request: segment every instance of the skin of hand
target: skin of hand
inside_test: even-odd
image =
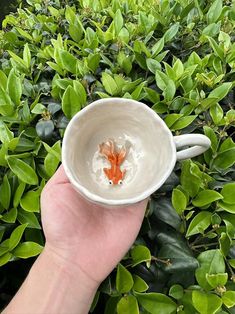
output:
[[[46,239],[46,244],[45,249],[51,252],[56,256],[58,262],[67,266],[71,273],[83,273],[86,283],[93,288],[97,288],[100,284],[116,266],[126,253],[133,243],[140,229],[144,216],[147,203],[147,199],[138,203],[118,208],[110,208],[90,202],[83,197],[73,188],[66,175],[62,166],[61,166],[54,175],[48,182],[43,190],[41,198],[42,218],[43,228]]]

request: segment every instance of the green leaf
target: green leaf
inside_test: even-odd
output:
[[[81,107],[83,107],[86,103],[87,99],[87,95],[84,87],[79,81],[73,81],[73,87],[75,91],[80,102]]]
[[[200,314],[213,314],[215,313],[221,308],[222,304],[222,300],[217,296],[216,295],[207,293],[208,294],[195,290],[192,293],[192,301],[195,308]]]
[[[172,203],[175,209],[179,215],[186,209],[187,203],[187,199],[185,195],[182,191],[178,189],[174,189],[172,195]]]
[[[226,203],[231,204],[235,204],[235,182],[233,182],[231,183],[225,184],[222,189],[221,192],[222,197],[223,195],[223,202]]]
[[[0,257],[0,266],[2,266],[8,263],[12,257],[12,254],[8,252],[9,253],[6,253]]]
[[[75,57],[70,53],[69,52],[62,49],[56,49],[55,52],[55,59],[59,66],[66,70],[67,71],[72,72],[70,73],[76,74],[77,72],[77,58]]]
[[[205,126],[204,125],[203,129],[206,136],[210,139],[211,143],[211,148],[213,152],[216,152],[217,151],[218,141],[217,137],[214,131],[211,127]]]
[[[151,58],[147,58],[146,60],[146,64],[149,70],[154,74],[155,74],[157,70],[161,70],[161,64],[156,60]]]
[[[117,305],[117,314],[139,314],[139,309],[137,301],[135,297],[131,295],[128,295],[121,298]]]
[[[5,175],[3,179],[3,181],[0,187],[0,202],[4,209],[8,209],[10,204],[11,198],[11,188],[8,179],[9,178]]]
[[[200,192],[199,193],[193,200],[192,202],[194,206],[198,207],[202,207],[206,205],[210,204],[215,201],[221,199],[223,199],[223,196],[219,193],[215,191],[206,189]]]
[[[117,269],[116,282],[116,288],[118,292],[122,293],[126,293],[130,291],[133,286],[134,282],[131,274],[123,265],[119,264],[118,265]]]
[[[152,55],[155,56],[159,54],[162,50],[164,47],[164,45],[165,41],[163,36],[160,40],[159,38],[159,41],[156,42],[152,48]]]
[[[7,156],[6,159],[9,166],[13,173],[23,182],[27,183],[31,185],[37,185],[38,183],[38,178],[36,173],[34,169],[30,166],[21,160],[11,156]]]
[[[15,104],[18,106],[20,105],[20,101],[22,94],[22,86],[21,79],[17,76],[16,72],[13,67],[13,69],[10,72],[8,77],[7,86],[7,90],[10,97],[14,104]]]
[[[187,160],[182,163],[181,178],[181,184],[184,190],[189,193],[190,196],[193,197],[197,194],[200,188],[201,180],[201,179],[193,170],[195,166],[196,165],[189,160]]]
[[[188,237],[198,233],[203,233],[208,227],[211,223],[211,219],[212,213],[204,211],[202,211],[194,217],[189,226],[186,235],[186,237]]]
[[[0,121],[0,141],[3,143],[9,143],[14,137],[14,133],[10,131],[6,124],[1,120]]]
[[[207,281],[206,276],[208,274],[226,273],[225,272],[225,265],[222,253],[217,249],[213,250],[210,250],[203,252],[198,256],[198,260],[200,264],[200,266],[196,271],[196,279],[200,286],[206,290],[211,290],[212,288]]]
[[[175,37],[178,32],[180,25],[180,23],[178,22],[174,24],[165,32],[163,39],[164,37],[165,43],[171,41],[174,37],[175,39]]]
[[[235,204],[229,204],[222,201],[221,200],[218,204],[218,206],[225,210],[226,211],[230,213],[235,214]]]
[[[39,229],[41,229],[41,227],[36,216],[33,212],[27,212],[20,208],[19,207],[17,217],[18,221],[22,224],[28,224],[28,228]]]
[[[234,306],[235,306],[235,291],[226,291],[222,296],[222,300],[226,307],[230,308]]]
[[[14,229],[14,230],[11,234],[10,238],[9,239],[9,250],[13,250],[18,244],[19,243],[26,228],[28,224],[24,224],[22,225],[21,225]]]
[[[223,3],[222,0],[217,0],[213,2],[209,9],[207,13],[207,18],[208,24],[210,24],[216,22],[219,18],[222,12],[222,7]]]
[[[22,196],[25,189],[26,184],[23,182],[21,182],[18,186],[15,192],[13,200],[13,206],[16,208],[19,204]]]
[[[175,313],[177,306],[170,298],[163,294],[159,293],[135,293],[136,296],[138,301],[144,309],[145,309],[152,314],[171,314]]]
[[[182,129],[190,125],[197,117],[197,115],[192,115],[190,116],[186,116],[180,117],[180,119],[175,122],[171,127],[171,130],[175,130],[174,131]]]
[[[62,98],[62,109],[67,118],[70,119],[79,111],[81,110],[81,104],[77,94],[73,88],[72,86],[68,86],[65,91]]]
[[[15,223],[17,216],[17,210],[16,208],[12,208],[12,209],[5,213],[1,218],[2,221],[9,223]]]
[[[107,93],[108,93],[113,96],[115,95],[118,89],[118,87],[115,81],[112,77],[112,76],[105,72],[104,73],[103,71],[101,80],[104,87]]]
[[[23,59],[28,69],[29,67],[30,69],[31,57],[31,53],[27,42],[24,47],[23,54]]]
[[[14,256],[25,259],[31,257],[36,256],[42,252],[43,248],[44,247],[38,244],[39,243],[32,242],[28,241],[30,242],[24,242],[18,245],[12,252]]]
[[[132,266],[134,267],[135,266],[143,262],[146,262],[147,264],[148,265],[151,260],[151,254],[148,248],[142,245],[136,245],[131,251],[131,255],[133,262]]]
[[[216,158],[214,159],[213,166],[217,169],[223,169],[223,170],[228,168],[232,166],[235,162],[235,147],[224,151],[217,154]]]
[[[18,63],[19,67],[23,69],[23,70],[27,70],[27,65],[25,61],[18,56],[13,52],[8,50],[8,52],[12,58],[16,63],[17,65]]]
[[[119,8],[116,12],[113,20],[114,24],[115,32],[117,36],[121,30],[123,26],[123,18],[120,10]]]
[[[48,153],[44,161],[44,163],[45,169],[48,175],[49,176],[51,177],[55,172],[58,166],[61,159],[61,143],[62,142],[58,141],[51,147],[45,143],[43,143]]]
[[[225,286],[226,282],[227,284],[228,277],[228,273],[219,273],[217,274],[206,274],[206,278],[208,283],[209,283],[212,288],[215,288],[219,286]]]
[[[137,275],[133,274],[134,285],[133,286],[133,290],[137,292],[142,292],[146,291],[149,287],[145,281],[140,277]]]
[[[14,112],[14,105],[11,100],[11,99],[7,93],[0,87],[0,114],[4,116],[12,116],[12,115]]]
[[[39,200],[39,195],[38,191],[29,191],[25,193],[20,201],[20,204],[22,208],[26,211],[33,212],[39,212],[39,205],[40,207]]]
[[[208,96],[208,98],[216,98],[218,102],[219,101],[222,100],[228,93],[232,87],[233,85],[233,84],[229,82],[225,82],[227,83],[224,83],[218,87],[213,90]]]
[[[224,114],[223,110],[219,104],[217,103],[213,105],[210,108],[210,114],[214,123],[216,124],[214,125],[218,125],[222,119]]]
[[[184,290],[182,286],[178,284],[176,284],[172,286],[171,287],[169,291],[169,296],[173,297],[174,299],[178,300],[182,298],[184,294]]]
[[[224,52],[222,48],[218,45],[214,39],[208,36],[208,38],[207,36],[209,42],[211,46],[214,51],[215,55],[219,57],[222,60],[224,60]],[[213,96],[209,97],[212,98],[212,97]]]
[[[2,90],[6,90],[7,86],[7,77],[5,73],[1,70],[0,71],[0,87]]]

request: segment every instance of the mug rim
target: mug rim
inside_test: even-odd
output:
[[[93,102],[88,105],[80,111],[73,116],[65,130],[62,145],[62,163],[66,174],[69,180],[76,190],[80,193],[87,199],[93,202],[102,204],[107,205],[123,205],[134,204],[139,202],[147,198],[159,188],[166,180],[170,175],[175,165],[176,161],[176,147],[174,143],[173,136],[170,130],[165,123],[156,112],[145,104],[141,102],[132,99],[124,98],[112,97],[100,99]],[[88,189],[75,180],[73,175],[70,170],[69,166],[67,165],[66,152],[66,147],[67,139],[70,135],[70,132],[74,124],[77,119],[82,117],[87,112],[93,110],[93,108],[109,102],[111,101],[118,103],[122,103],[131,102],[145,110],[151,115],[153,119],[159,122],[164,131],[168,134],[171,148],[173,153],[170,161],[167,170],[161,180],[135,197],[127,198],[119,200],[117,199],[107,199],[89,191]]]

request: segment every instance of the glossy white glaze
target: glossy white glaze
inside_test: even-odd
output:
[[[62,161],[67,175],[74,187],[87,198],[92,201],[102,203],[108,205],[119,205],[135,203],[149,196],[163,184],[172,171],[176,161],[176,150],[173,137],[170,131],[165,124],[155,112],[142,103],[133,100],[120,98],[109,98],[99,100],[89,105],[73,117],[66,130],[63,142],[62,153]],[[126,144],[129,147],[127,156],[120,169],[127,169],[127,171],[122,185],[110,186],[108,180],[103,171],[103,167],[110,167],[109,163],[99,155],[98,145],[111,138],[115,140],[118,147]]]

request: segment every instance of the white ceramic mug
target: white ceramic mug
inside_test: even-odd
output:
[[[76,190],[90,201],[100,203],[110,207],[115,206],[133,204],[138,202],[148,197],[160,187],[170,175],[174,167],[177,160],[191,158],[200,154],[207,150],[210,146],[210,141],[206,136],[199,134],[190,134],[177,136],[173,136],[163,120],[151,109],[146,105],[140,102],[134,100],[121,98],[106,98],[94,102],[90,104],[74,116],[69,123],[66,129],[63,141],[62,150],[62,162],[67,176]],[[108,140],[113,138],[118,148],[128,144],[129,149],[126,157],[120,168],[127,170],[122,185],[110,185],[103,168],[110,168],[109,162],[99,154],[99,144]],[[177,149],[185,146],[192,146],[178,152]]]

